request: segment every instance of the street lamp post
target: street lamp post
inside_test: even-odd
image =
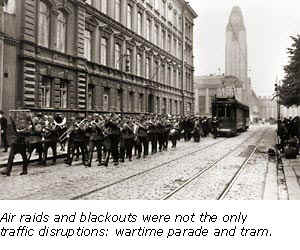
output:
[[[277,169],[279,169],[279,167],[282,163],[280,152],[280,151],[278,147],[280,144],[279,130],[280,124],[281,115],[280,112],[280,91],[278,83],[276,83],[275,86],[275,90],[277,106],[277,139],[276,154],[277,162],[276,160]]]

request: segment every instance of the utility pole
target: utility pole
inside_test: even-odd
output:
[[[277,145],[280,145],[279,131],[281,115],[280,112],[280,87],[279,82],[276,78],[275,89],[275,90],[277,105],[277,139]],[[276,160],[277,170],[278,170],[281,165],[282,168],[282,161],[279,148],[276,145],[276,154],[277,162]]]

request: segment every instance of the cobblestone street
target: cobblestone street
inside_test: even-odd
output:
[[[62,160],[55,166],[42,167],[31,163],[28,176],[18,176],[20,166],[15,166],[11,177],[0,176],[1,185],[0,199],[31,199],[35,200],[46,199],[153,199],[161,199],[178,188],[199,172],[203,172],[199,177],[177,192],[169,199],[217,199],[254,146],[258,143],[257,151],[247,164],[247,165],[224,199],[245,200],[276,199],[283,196],[278,193],[278,181],[275,162],[268,161],[267,150],[275,143],[274,127],[255,126],[247,132],[232,138],[219,138],[215,140],[211,137],[203,139],[199,144],[192,142],[180,142],[177,148],[151,156],[146,159],[127,162],[116,167],[111,164],[107,167],[98,167],[96,161],[91,168],[85,168],[80,162],[76,162],[72,167],[66,167]],[[292,193],[289,198],[298,197],[297,188],[299,189],[296,175],[295,164],[289,163],[288,168],[293,171],[286,172],[295,174],[287,178],[295,177],[287,185]]]

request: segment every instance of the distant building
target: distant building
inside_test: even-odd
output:
[[[270,96],[264,96],[259,98],[261,103],[262,103],[262,118],[266,120],[272,118],[276,120],[277,120],[278,116],[278,111],[277,113],[278,108],[276,107],[278,107],[276,98],[274,98]],[[288,108],[283,106],[284,105],[280,105],[280,115],[281,119],[285,118],[289,118],[291,117],[293,118],[297,116],[300,116],[300,107],[293,106]]]
[[[239,89],[241,85],[240,80],[236,77],[232,76],[214,75],[208,76],[195,77],[195,114],[203,116],[211,117],[212,111],[212,104],[213,98],[218,97],[231,97],[236,96],[237,89]]]
[[[241,9],[236,5],[232,10],[226,29],[226,33],[225,66],[225,75],[231,75],[235,76],[240,79],[242,83],[242,87],[237,90],[236,97],[237,99],[245,104],[249,105],[248,95],[249,90],[248,67],[247,37],[247,34]]]
[[[261,107],[261,118],[265,120],[269,120],[271,118],[277,120],[277,114],[278,116],[277,109],[277,104],[276,99],[272,98],[274,97],[266,96],[262,96],[264,97],[259,97],[262,106]]]
[[[260,110],[261,104],[259,99],[256,95],[252,87],[251,80],[248,76],[248,60],[247,37],[247,33],[242,12],[239,6],[235,6],[232,10],[226,30],[226,40],[225,71],[225,75],[231,75],[237,77],[241,82],[241,88],[236,89],[236,98],[241,102],[249,106],[250,110],[250,119],[252,120],[260,118]]]

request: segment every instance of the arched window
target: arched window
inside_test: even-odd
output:
[[[50,39],[49,41],[50,33],[50,11],[48,6],[42,1],[40,1],[39,8],[38,30],[38,45],[43,46],[49,48],[50,44]]]
[[[121,48],[120,44],[116,43],[115,46],[115,68],[119,70],[121,70],[121,59],[122,61],[121,54]]]
[[[63,53],[65,53],[66,49],[66,38],[67,26],[67,22],[66,15],[61,11],[60,10],[58,15],[57,22],[57,50]]]
[[[155,66],[154,70],[154,74],[153,77],[157,83],[159,80],[159,62],[157,61],[154,62],[154,68]]]
[[[126,58],[126,72],[132,72],[132,51],[131,49],[127,49],[126,52],[127,57]]]
[[[84,56],[87,60],[91,61],[91,57],[92,51],[91,53],[92,45],[92,32],[88,30],[85,30],[85,34],[84,47]]]
[[[115,0],[115,20],[118,22],[122,21],[121,20],[121,0]]]
[[[147,57],[146,60],[145,66],[145,70],[146,74],[145,72],[145,78],[150,79],[150,65],[151,67],[150,62],[150,58]]]
[[[166,78],[166,68],[164,64],[162,64],[161,67],[161,83],[165,84],[166,80],[165,82]]]
[[[142,33],[142,15],[139,11],[137,18],[137,31],[138,35],[140,35],[141,37]]]
[[[127,27],[128,29],[132,29],[132,21],[133,9],[131,5],[127,5]]]
[[[177,70],[174,66],[173,73],[173,87],[177,88]]]
[[[101,40],[101,46],[100,50],[101,56],[101,64],[107,66],[108,64],[107,60],[108,50],[108,42],[106,38],[104,37],[102,37]]]
[[[162,41],[161,46],[165,51],[166,49],[166,31],[164,30],[162,30]]]
[[[171,67],[169,64],[167,74],[167,83],[170,87],[171,86],[172,74]]]
[[[107,8],[108,10],[108,6],[107,1],[109,0],[101,0],[101,12],[103,12],[105,14],[109,13],[108,12]]]
[[[147,19],[146,29],[146,33],[145,36],[146,34],[146,38],[149,42],[151,38],[151,20],[149,19]]]
[[[136,69],[137,67],[137,72],[136,72],[138,76],[142,76],[142,66],[141,68],[142,62],[142,58],[141,54],[137,54],[137,62],[136,67],[137,65]]]

